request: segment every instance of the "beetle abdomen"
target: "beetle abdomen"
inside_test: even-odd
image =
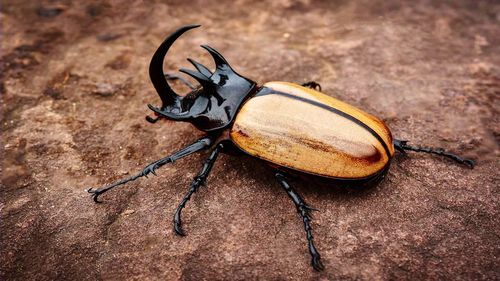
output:
[[[391,133],[381,120],[350,105],[311,89],[291,83],[281,82],[271,82],[265,84],[254,97],[250,98],[241,108],[236,118],[230,133],[232,141],[242,150],[247,153],[275,164],[295,170],[326,177],[348,179],[358,179],[372,176],[383,169],[388,163],[394,152]]]

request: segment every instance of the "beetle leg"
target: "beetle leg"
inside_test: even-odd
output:
[[[322,89],[321,85],[314,81],[311,81],[301,84],[301,86],[306,87],[308,87],[312,89],[317,90],[321,92],[322,90]]]
[[[207,148],[210,147],[213,141],[211,137],[207,136],[202,138],[169,156],[154,162],[146,166],[142,171],[137,174],[127,178],[121,180],[113,184],[102,187],[94,190],[91,188],[87,189],[87,192],[92,194],[91,196],[96,203],[100,203],[103,202],[98,200],[98,196],[116,187],[145,176],[152,174],[156,175],[155,170],[168,163],[172,163],[177,160],[184,157]]]
[[[394,147],[398,150],[403,153],[407,150],[417,152],[421,152],[433,154],[443,156],[465,165],[472,169],[474,168],[475,164],[473,160],[461,157],[455,154],[447,152],[442,148],[435,148],[407,145],[408,141],[394,139]]]
[[[200,186],[204,184],[219,154],[223,148],[223,144],[219,142],[212,151],[210,155],[206,160],[200,172],[195,176],[193,181],[188,191],[185,195],[181,202],[176,209],[173,221],[175,233],[181,236],[185,235],[183,230],[181,226],[182,222],[181,221],[181,213],[186,204],[190,199],[193,194],[197,191]]]
[[[197,88],[193,85],[187,80],[184,77],[173,74],[166,74],[164,75],[166,80],[172,80],[170,81],[177,80],[178,80],[191,89],[191,90],[195,90]]]
[[[275,174],[277,180],[292,200],[295,205],[300,216],[302,217],[305,231],[307,236],[309,252],[310,252],[312,258],[311,260],[311,264],[316,271],[320,271],[324,269],[324,267],[321,261],[321,257],[314,244],[311,223],[310,211],[315,209],[308,206],[306,204],[299,194],[295,192],[287,182],[285,177],[280,171]]]

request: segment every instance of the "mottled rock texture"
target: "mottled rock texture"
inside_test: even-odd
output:
[[[497,1],[307,1],[286,0],[265,2],[247,1],[19,1],[3,0],[0,15],[2,24],[1,53],[2,155],[0,280],[146,280],[412,280],[500,280],[499,151],[500,121],[500,7]],[[221,156],[206,184],[190,201],[183,215],[187,237],[176,237],[171,230],[172,213],[207,154],[203,153],[179,161],[158,171],[159,176],[141,180],[103,196],[104,204],[94,204],[84,189],[99,186],[140,170],[146,163],[160,158],[202,135],[187,123],[162,122],[152,125],[144,121],[148,103],[160,104],[147,75],[150,57],[164,37],[182,24],[201,23],[203,27],[184,36],[173,48],[164,67],[170,71],[188,66],[187,56],[212,66],[211,58],[198,46],[206,42],[221,51],[237,71],[261,83],[274,80],[301,82],[316,80],[328,95],[344,100],[382,118],[397,137],[428,145],[445,147],[477,160],[477,168],[470,170],[443,159],[425,155],[397,156],[385,180],[369,190],[349,190],[297,180],[292,184],[318,212],[314,212],[313,231],[327,270],[318,274],[310,268],[303,227],[289,199],[274,180],[272,170],[253,158]],[[176,83],[179,91],[187,89]]]

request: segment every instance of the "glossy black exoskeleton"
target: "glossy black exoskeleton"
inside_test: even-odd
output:
[[[192,25],[183,27],[175,32],[162,43],[153,56],[150,65],[149,71],[151,80],[163,103],[161,109],[149,105],[149,108],[159,115],[175,121],[184,121],[191,122],[200,130],[208,132],[225,128],[231,124],[241,103],[256,90],[256,83],[236,73],[221,54],[209,46],[203,44],[201,47],[207,50],[213,58],[216,65],[216,69],[213,73],[207,68],[194,60],[188,59],[198,71],[186,69],[181,69],[180,71],[191,76],[199,82],[202,87],[185,97],[180,96],[176,94],[166,81],[163,69],[164,58],[170,47],[177,38],[185,32],[193,28],[199,27],[199,25]],[[149,117],[148,120],[153,121]]]
[[[318,83],[312,81],[301,85],[290,83],[279,91],[264,87],[237,73],[220,53],[207,45],[201,45],[213,57],[216,67],[214,72],[194,60],[188,59],[197,71],[185,69],[179,70],[195,79],[201,85],[195,88],[181,78],[165,74],[163,70],[164,59],[173,42],[185,32],[200,25],[192,25],[182,27],[169,36],[158,48],[151,61],[149,71],[151,80],[162,102],[161,108],[149,105],[158,118],[145,117],[147,121],[154,123],[160,119],[189,122],[207,134],[195,142],[164,158],[147,165],[141,172],[110,185],[95,189],[88,189],[94,201],[100,203],[98,197],[111,189],[150,174],[154,174],[157,169],[164,165],[205,149],[212,149],[210,154],[199,173],[195,176],[189,189],[175,211],[173,222],[175,234],[184,235],[181,225],[181,212],[191,197],[206,180],[220,152],[233,153],[243,152],[264,159],[261,155],[253,154],[239,146],[235,145],[238,140],[246,141],[249,146],[262,144],[266,153],[280,156],[278,160],[297,159],[298,153],[290,153],[293,145],[315,148],[312,152],[301,154],[297,162],[319,167],[338,167],[333,165],[323,165],[317,164],[322,157],[317,157],[315,161],[307,162],[311,153],[327,151],[325,155],[337,155],[346,148],[361,146],[360,153],[367,147],[369,151],[377,151],[370,147],[373,143],[355,142],[362,138],[360,133],[354,138],[352,128],[364,128],[367,136],[364,140],[375,136],[382,145],[387,155],[377,154],[380,158],[360,157],[361,162],[349,165],[332,162],[341,166],[330,170],[331,174],[308,173],[308,175],[324,179],[334,179],[351,184],[381,180],[388,168],[394,150],[422,152],[443,156],[473,168],[474,162],[443,150],[409,145],[406,141],[392,139],[389,129],[384,140],[376,131],[385,130],[383,122],[372,116],[361,120],[353,116],[361,111],[348,105],[338,106],[341,102],[332,102],[331,98],[319,92],[313,92],[310,88],[322,90]],[[312,265],[315,270],[323,270],[320,254],[314,244],[311,223],[310,211],[314,209],[307,205],[303,199],[289,184],[286,176],[287,172],[306,172],[295,167],[288,166],[279,161],[268,161],[276,170],[275,178],[291,199],[303,221]],[[312,124],[305,121],[309,115],[299,120],[303,130],[297,130],[287,118],[302,113],[313,115],[326,112],[339,120],[336,124],[344,124],[343,128],[339,126],[332,126],[331,130],[342,130],[347,138],[342,141],[346,145],[340,148],[314,140],[316,133],[302,138],[296,136],[304,133],[308,128],[316,126],[319,122]],[[370,163],[382,163],[383,158],[385,166],[370,174],[369,177],[355,176],[339,178],[332,174],[347,167],[355,171],[365,172]],[[169,85],[166,79],[179,79],[192,88],[191,92],[184,96],[177,95]],[[294,104],[293,108],[282,106],[273,119],[254,122],[253,116],[268,113],[273,110],[275,103]],[[258,138],[250,136],[238,128],[232,131],[231,126],[237,127],[242,124],[251,124],[252,133],[268,132],[267,137]],[[274,123],[277,118],[290,132],[277,130],[279,126]],[[254,100],[269,98],[270,102],[249,105]],[[352,159],[348,157],[339,156],[333,160]],[[264,104],[268,110],[263,113],[260,107]],[[285,150],[285,155],[272,153]],[[273,87],[278,87],[280,82],[276,82]],[[274,138],[273,143],[267,138]]]

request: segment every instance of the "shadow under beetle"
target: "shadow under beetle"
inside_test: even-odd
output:
[[[321,93],[321,87],[315,81],[300,85],[283,82],[271,82],[261,85],[235,72],[222,55],[214,49],[206,45],[201,45],[213,58],[217,69],[213,71],[191,59],[187,59],[197,70],[179,69],[184,73],[194,78],[201,86],[195,87],[181,77],[164,74],[163,68],[164,58],[175,40],[185,32],[200,25],[189,25],[179,29],[166,38],[152,57],[149,70],[150,78],[162,102],[161,108],[148,105],[157,118],[146,117],[147,122],[154,123],[160,119],[189,122],[207,135],[169,156],[149,164],[139,173],[110,185],[95,189],[88,189],[94,201],[99,203],[98,197],[111,189],[155,172],[161,166],[202,150],[211,149],[211,153],[175,211],[173,222],[175,234],[184,235],[181,225],[181,212],[191,197],[206,180],[220,152],[234,149],[264,160],[276,169],[276,179],[294,203],[303,221],[313,269],[320,271],[324,268],[313,240],[310,211],[315,210],[306,204],[302,197],[287,182],[287,173],[297,173],[355,185],[360,185],[380,179],[386,173],[396,149],[401,152],[410,151],[430,153],[443,156],[473,168],[474,162],[443,150],[409,145],[407,141],[393,139],[390,130],[381,120],[354,107]],[[167,80],[179,79],[193,90],[182,98],[172,90]]]

